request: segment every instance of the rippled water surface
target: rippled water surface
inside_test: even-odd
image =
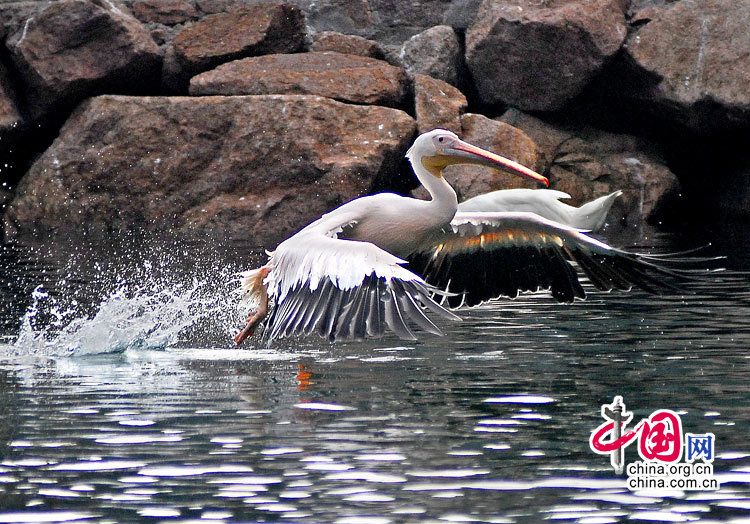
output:
[[[199,244],[131,242],[76,249],[45,244],[5,246],[0,264],[0,522],[271,521],[298,522],[621,522],[747,521],[750,510],[750,290],[747,277],[735,275],[697,286],[693,295],[655,298],[642,293],[594,294],[584,303],[557,305],[543,294],[469,310],[463,323],[445,325],[447,337],[424,336],[420,342],[406,344],[396,339],[332,345],[313,339],[234,349],[230,341],[242,318],[233,309],[234,272],[260,259],[234,246],[220,249]],[[601,420],[599,410],[620,394],[638,419],[664,407],[679,412],[686,431],[716,434],[716,475],[722,484],[720,491],[630,492],[604,456],[592,454],[587,439]],[[729,241],[715,248],[734,269],[749,270],[745,234],[736,231]],[[626,450],[626,462],[638,459],[634,446]],[[674,248],[675,238],[665,237],[660,248]]]

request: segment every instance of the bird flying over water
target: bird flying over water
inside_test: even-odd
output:
[[[266,317],[264,336],[267,340],[316,333],[325,339],[338,340],[382,336],[388,329],[403,339],[415,339],[415,327],[434,334],[442,334],[430,317],[460,320],[451,310],[501,297],[514,297],[525,291],[549,290],[556,301],[565,302],[586,298],[579,279],[582,272],[598,290],[629,290],[633,285],[653,293],[675,288],[666,277],[684,278],[680,270],[666,267],[667,259],[619,250],[587,235],[584,228],[600,225],[619,191],[577,208],[558,202],[568,195],[552,190],[507,190],[480,195],[459,205],[455,191],[443,177],[443,169],[452,164],[476,164],[510,172],[550,186],[545,177],[513,161],[467,143],[451,132],[439,129],[420,135],[406,154],[418,178],[432,198],[428,201],[385,193],[355,199],[326,214],[280,244],[262,267],[243,274],[241,306],[252,312],[234,341],[240,345]]]

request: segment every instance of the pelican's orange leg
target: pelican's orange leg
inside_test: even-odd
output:
[[[240,345],[245,339],[253,335],[257,326],[266,316],[268,312],[268,297],[264,292],[264,296],[261,301],[261,305],[257,311],[248,316],[248,318],[244,327],[234,338],[236,345]]]
[[[270,269],[264,267],[259,275],[260,281],[258,293],[259,293],[259,300],[260,304],[257,310],[249,315],[243,328],[234,338],[236,345],[240,345],[245,339],[253,335],[258,324],[267,316],[268,312],[269,300],[266,286],[262,283],[262,279],[266,277]]]

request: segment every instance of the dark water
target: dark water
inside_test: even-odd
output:
[[[219,249],[199,243],[152,246],[136,241],[74,249],[42,245],[5,247],[0,262],[0,333],[0,516],[0,522],[268,521],[366,523],[393,522],[561,522],[600,523],[628,521],[683,522],[745,522],[750,512],[750,290],[746,277],[732,276],[696,286],[694,295],[655,298],[641,293],[592,295],[587,302],[562,307],[541,294],[466,311],[464,323],[445,325],[448,336],[406,345],[396,339],[333,346],[315,339],[237,350],[228,341],[242,319],[232,310],[231,279],[234,271],[259,260],[236,246]],[[716,434],[715,474],[722,486],[719,491],[630,492],[609,465],[609,458],[589,451],[589,433],[602,422],[599,409],[619,394],[638,420],[663,407],[679,412],[686,432]],[[714,249],[729,255],[727,266],[750,270],[744,230],[719,232],[727,241]],[[677,236],[660,238],[661,248],[681,247]],[[638,460],[634,446],[626,449],[626,462]]]

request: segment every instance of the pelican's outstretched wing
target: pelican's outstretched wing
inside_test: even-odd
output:
[[[455,320],[459,319],[430,298],[436,290],[421,278],[400,265],[407,263],[370,243],[336,238],[341,225],[325,233],[325,223],[319,223],[316,227],[301,233],[282,243],[271,256],[271,270],[266,280],[273,305],[263,334],[271,340],[289,336],[316,333],[327,339],[358,339],[382,336],[387,328],[403,339],[415,339],[410,323],[430,333],[442,334],[425,313],[429,311],[443,317]]]
[[[569,199],[571,195],[557,190],[517,188],[493,191],[469,199],[459,204],[458,212],[529,212],[570,227],[588,230],[595,230],[603,226],[607,215],[615,200],[621,195],[623,191],[617,191],[586,203],[579,207],[575,207],[560,201],[562,199]]]
[[[474,305],[499,296],[515,297],[522,291],[550,290],[554,298],[563,303],[586,298],[574,262],[597,289],[607,291],[614,289],[627,290],[634,286],[653,293],[678,289],[674,284],[693,275],[690,270],[670,268],[668,258],[632,253],[617,249],[588,236],[581,231],[527,212],[489,213],[463,213],[459,212],[442,238],[409,257],[410,267],[432,285],[454,294],[447,296],[448,306]]]

